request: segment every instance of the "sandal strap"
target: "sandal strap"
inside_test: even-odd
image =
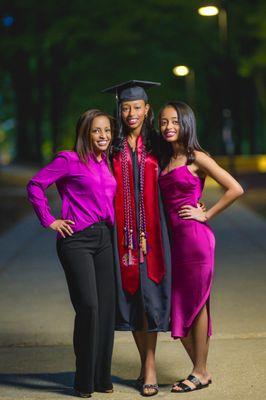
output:
[[[192,391],[195,390],[188,385],[183,382],[181,382],[177,385],[176,386],[181,388],[184,392]],[[178,392],[177,390],[176,392]]]
[[[198,377],[194,376],[195,375],[190,374],[186,379],[195,385],[196,388],[197,386],[197,388],[201,386],[202,386],[202,384]]]
[[[159,390],[159,388],[158,384],[144,384],[143,387],[143,389],[152,389]]]

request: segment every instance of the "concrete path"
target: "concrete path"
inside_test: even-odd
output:
[[[73,314],[63,273],[56,256],[54,233],[40,227],[34,215],[29,215],[14,228],[0,237],[0,399],[59,399],[72,394],[71,387],[73,378],[74,362],[71,344],[72,336]],[[266,398],[266,324],[264,308],[266,300],[266,221],[237,203],[215,219],[212,224],[216,234],[217,241],[216,272],[211,304],[214,330],[209,359],[209,368],[213,375],[213,384],[206,390],[184,395],[188,399],[262,400]],[[134,379],[138,374],[139,363],[135,348],[129,333],[117,333],[114,352],[113,371],[115,386],[115,393],[111,395],[94,394],[95,399],[109,398],[113,400],[120,399],[136,399],[140,397],[134,386]],[[175,395],[169,392],[171,383],[178,377],[182,378],[190,372],[190,364],[179,342],[171,340],[168,334],[160,334],[159,339],[157,357],[158,377],[161,388],[158,398],[173,399]],[[219,194],[214,186],[208,190],[207,204],[211,204]]]

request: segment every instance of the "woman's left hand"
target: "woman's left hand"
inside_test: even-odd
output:
[[[206,214],[206,210],[203,210],[199,203],[197,207],[189,206],[191,205],[186,205],[182,206],[178,212],[178,215],[183,219],[192,219],[196,220],[200,222],[205,222],[207,219]]]

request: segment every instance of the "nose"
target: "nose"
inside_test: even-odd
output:
[[[101,130],[100,131],[100,135],[99,135],[101,139],[106,139],[107,136],[105,132]]]
[[[166,128],[169,129],[170,129],[174,126],[173,125],[172,121],[168,121],[167,124]]]
[[[127,115],[132,116],[133,114],[134,113],[132,108],[129,109],[129,114]]]

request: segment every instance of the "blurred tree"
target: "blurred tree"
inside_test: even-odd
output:
[[[241,29],[236,40],[240,45],[241,51],[239,57],[239,72],[245,81],[249,82],[249,90],[248,101],[246,109],[253,112],[255,121],[253,126],[249,126],[250,133],[256,132],[255,138],[252,134],[249,136],[252,151],[261,153],[266,152],[266,21],[265,17],[266,13],[266,3],[262,0],[257,0],[251,3],[247,2],[244,19],[246,30]],[[245,32],[248,31],[248,39]]]
[[[265,22],[262,17],[265,6],[263,0],[255,0],[250,5],[248,0],[234,0],[223,3],[228,9],[230,50],[226,66],[221,56],[216,18],[202,19],[197,13],[199,2],[195,0],[143,0],[139,2],[130,2],[99,0],[69,2],[48,0],[37,5],[33,0],[16,0],[12,2],[1,0],[0,5],[0,17],[13,16],[13,23],[9,26],[1,25],[0,32],[1,37],[0,46],[3,77],[10,76],[15,94],[14,110],[16,114],[17,160],[41,162],[43,157],[73,143],[75,121],[80,113],[91,107],[102,107],[112,112],[115,100],[110,96],[99,93],[102,88],[124,80],[135,79],[157,80],[163,83],[161,88],[150,91],[151,102],[156,110],[165,102],[172,99],[188,100],[183,80],[172,76],[172,67],[178,64],[186,64],[194,69],[196,77],[196,110],[201,141],[205,147],[213,153],[223,152],[222,131],[222,110],[227,101],[232,113],[237,151],[260,151],[260,142],[265,146],[265,137],[259,132],[265,112]]]

